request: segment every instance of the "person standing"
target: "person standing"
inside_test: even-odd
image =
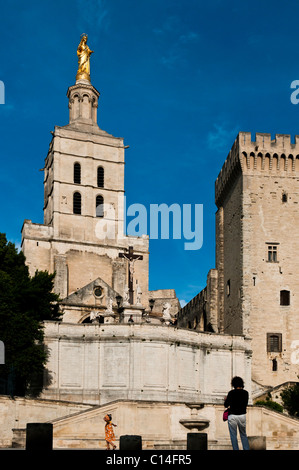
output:
[[[228,426],[233,450],[239,450],[238,442],[237,437],[237,429],[239,429],[240,436],[242,444],[243,450],[249,450],[249,445],[248,438],[246,432],[246,413],[248,402],[249,396],[248,391],[244,389],[244,383],[241,377],[236,376],[232,380],[231,384],[233,389],[229,391],[224,403],[225,408],[228,408],[229,413],[228,416]]]
[[[117,449],[116,448],[116,445],[114,444],[115,436],[113,428],[113,426],[117,426],[116,424],[112,423],[112,417],[110,414],[106,414],[108,415],[105,415],[104,420],[106,422],[105,427],[105,436],[106,446],[106,450],[110,450],[110,445],[111,445],[113,450]]]

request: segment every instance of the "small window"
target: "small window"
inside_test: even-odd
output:
[[[285,203],[288,201],[288,197],[287,193],[283,193],[282,196],[282,202]]]
[[[104,186],[104,168],[102,167],[98,167],[97,172],[97,186],[101,188],[105,187]]]
[[[230,296],[230,280],[227,281],[226,290],[227,296]]]
[[[282,335],[279,333],[268,333],[267,336],[267,352],[281,352],[282,350]]]
[[[282,306],[286,306],[290,305],[290,291],[286,290],[281,290],[280,293],[280,305]]]
[[[96,198],[96,217],[104,217],[104,201],[103,196],[99,195]]]
[[[79,192],[75,192],[73,196],[73,213],[76,214],[81,214],[81,194]]]
[[[102,287],[98,286],[94,289],[94,295],[97,297],[101,297],[103,293],[103,291]]]
[[[277,245],[268,245],[268,262],[277,262],[278,259],[277,254]]]
[[[81,165],[79,163],[75,163],[74,166],[74,176],[73,180],[75,184],[81,184]]]
[[[277,371],[278,369],[277,359],[275,357],[272,361],[272,371]]]

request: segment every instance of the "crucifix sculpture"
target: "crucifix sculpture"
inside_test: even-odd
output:
[[[144,256],[134,254],[132,245],[129,248],[129,252],[127,253],[119,253],[119,257],[127,260],[129,264],[128,271],[128,277],[129,297],[129,302],[132,306],[133,302],[133,291],[134,293],[133,284],[134,263],[137,260],[142,260]]]

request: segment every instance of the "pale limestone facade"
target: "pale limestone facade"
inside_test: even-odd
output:
[[[250,342],[241,336],[219,335],[212,333],[199,333],[160,324],[134,323],[134,325],[122,324],[72,324],[64,322],[45,322],[45,343],[51,354],[47,365],[49,384],[42,394],[43,398],[94,404],[101,404],[120,399],[203,403],[222,403],[230,387],[230,380],[233,375],[242,375],[251,394],[250,385],[251,357]]]
[[[206,316],[206,320],[215,332],[235,334],[242,334],[252,339],[252,379],[265,386],[276,386],[285,382],[298,380],[299,368],[299,283],[298,279],[299,263],[297,256],[299,217],[299,135],[292,144],[289,135],[276,135],[274,140],[267,134],[257,134],[254,141],[249,133],[239,133],[216,181],[215,190],[215,197],[218,210],[216,214],[216,269],[211,270],[208,275],[207,288],[185,307],[179,315],[179,325],[192,326],[194,318]],[[206,298],[205,309],[201,308],[198,300],[202,297]]]

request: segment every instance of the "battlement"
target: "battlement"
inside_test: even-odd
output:
[[[215,197],[217,206],[221,205],[227,191],[231,185],[232,180],[238,172],[249,174],[258,174],[263,175],[278,174],[281,176],[298,176],[299,172],[299,136],[295,135],[293,143],[291,140],[291,136],[287,134],[276,134],[273,140],[270,133],[256,133],[253,141],[250,132],[240,132],[237,137],[219,174],[215,183]]]
[[[279,150],[292,151],[297,150],[299,154],[299,136],[297,135],[294,136],[294,143],[291,142],[291,135],[287,134],[275,134],[275,137],[272,141],[271,134],[267,133],[255,133],[255,142],[252,138],[250,132],[240,132],[237,137],[239,143],[239,147],[243,149],[248,148],[248,150],[261,151],[266,150],[269,152],[272,150]]]

